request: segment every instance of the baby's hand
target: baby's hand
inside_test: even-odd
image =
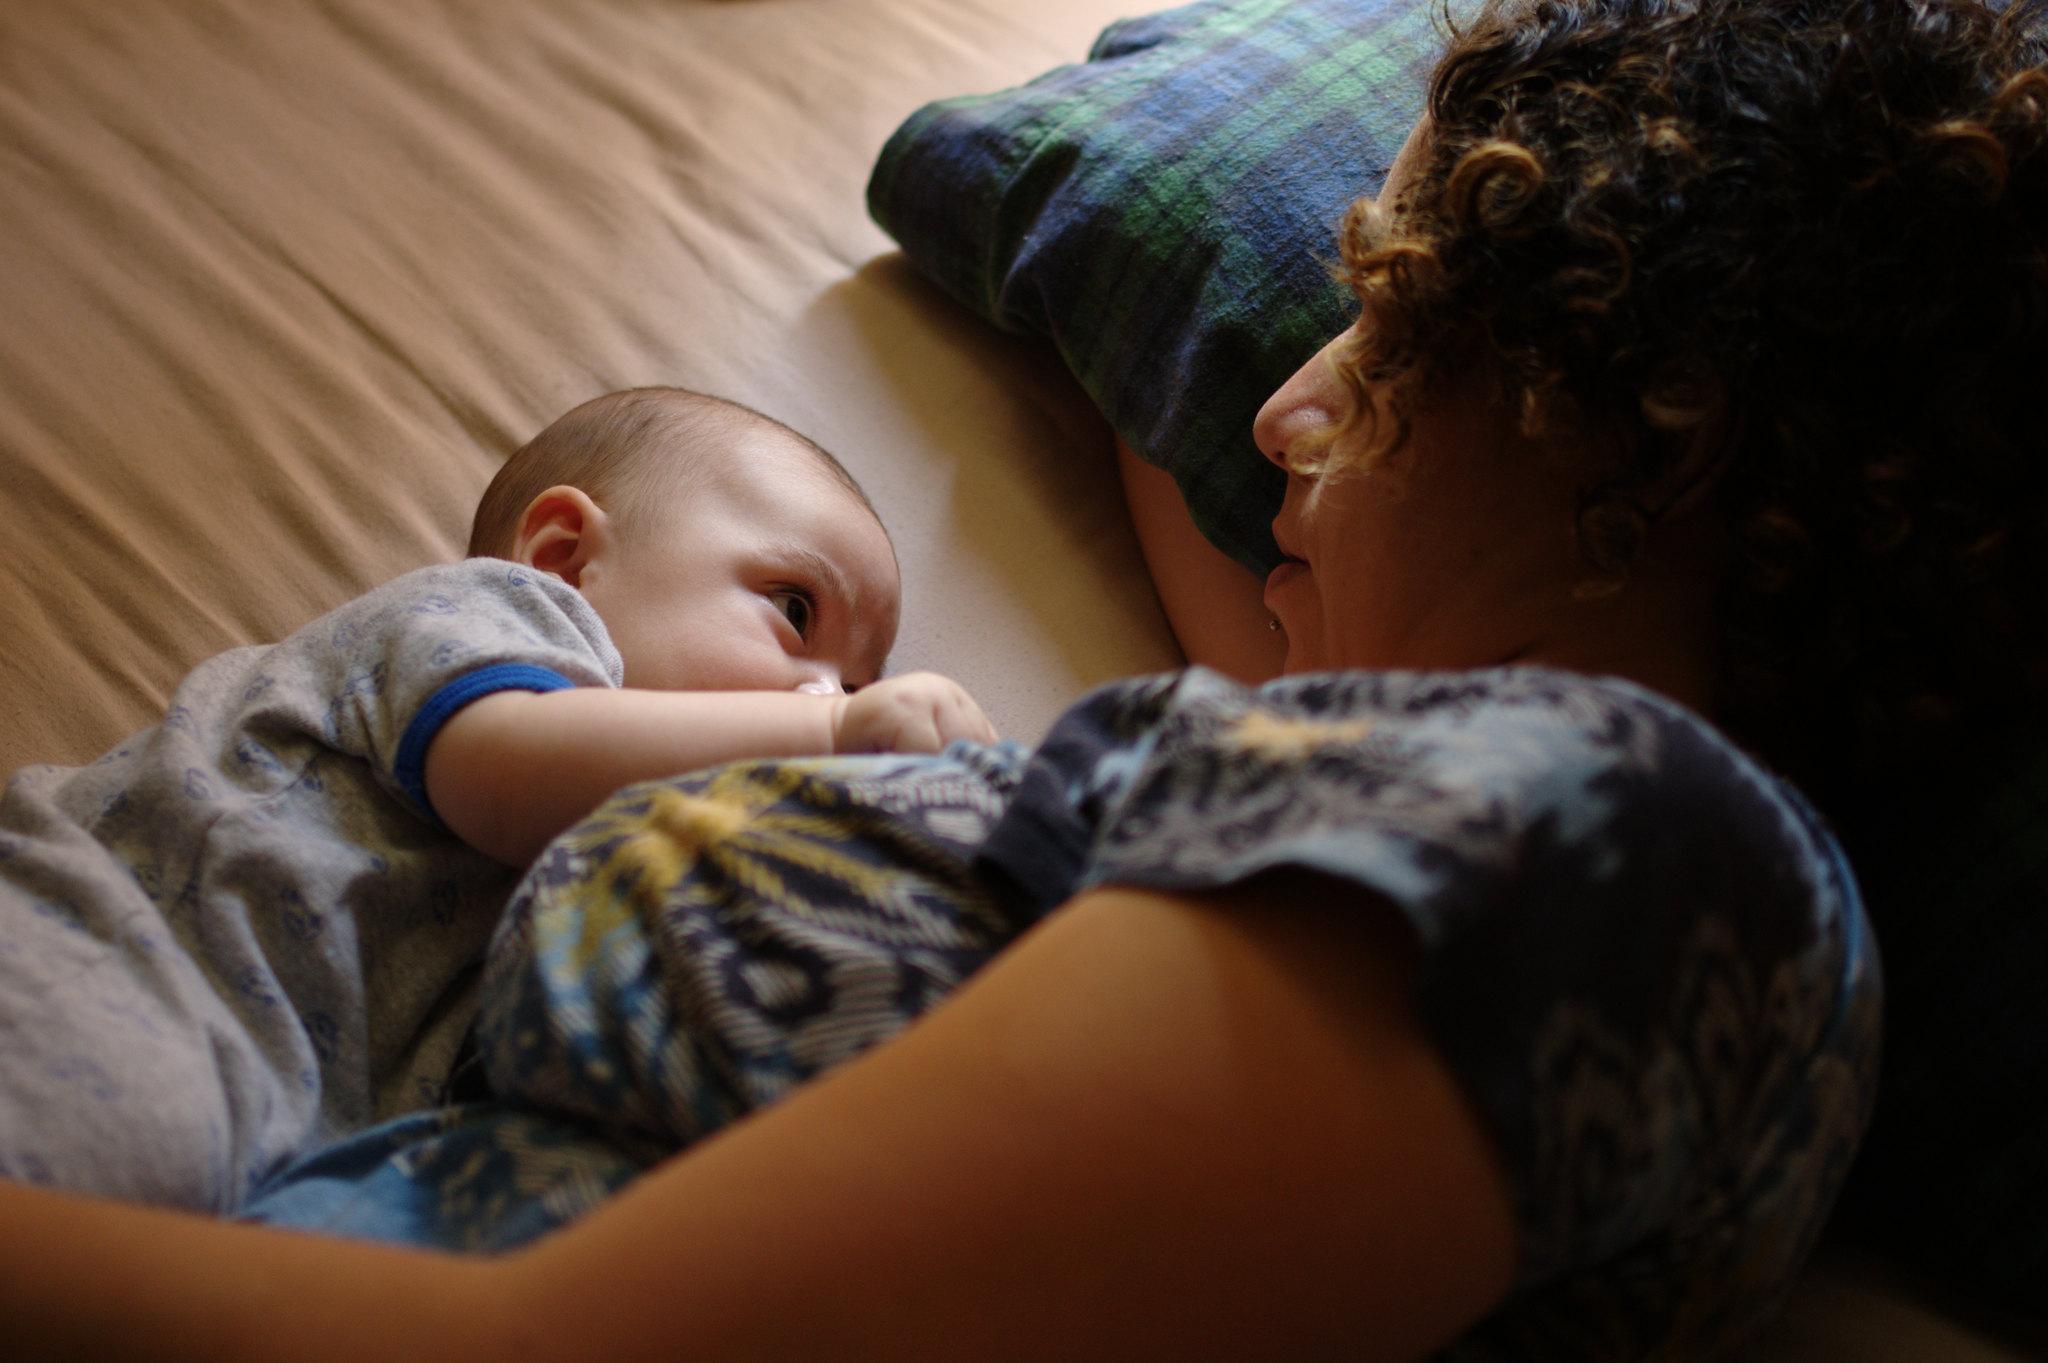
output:
[[[918,672],[892,677],[871,684],[844,698],[834,716],[833,749],[835,753],[880,752],[937,752],[956,738],[993,743],[999,736],[971,696],[954,681],[934,673]]]

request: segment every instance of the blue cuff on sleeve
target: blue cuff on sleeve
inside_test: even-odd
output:
[[[572,688],[576,683],[552,669],[530,664],[506,663],[488,666],[455,678],[430,695],[416,712],[401,739],[395,761],[395,776],[402,790],[430,817],[439,822],[426,789],[424,762],[430,743],[442,727],[463,707],[487,695],[508,689],[541,692]]]

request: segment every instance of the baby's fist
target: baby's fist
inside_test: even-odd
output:
[[[992,743],[999,737],[976,702],[963,688],[948,678],[929,672],[914,672],[877,681],[844,698],[834,718],[833,749],[835,753],[880,752],[938,752],[957,738]]]

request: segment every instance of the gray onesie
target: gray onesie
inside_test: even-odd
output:
[[[474,966],[517,874],[465,846],[427,806],[422,769],[428,741],[464,703],[497,690],[619,685],[623,667],[597,615],[572,587],[508,561],[484,558],[414,571],[316,620],[279,644],[233,650],[203,663],[179,685],[165,719],[84,768],[24,767],[0,796],[0,1177],[202,1210],[231,1209],[252,1185],[310,1143],[434,1100],[473,1011]]]

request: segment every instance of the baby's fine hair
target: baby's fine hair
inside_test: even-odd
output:
[[[698,456],[752,424],[766,425],[814,453],[820,465],[874,512],[866,493],[839,460],[808,436],[740,402],[680,387],[648,386],[609,392],[570,409],[515,452],[496,474],[477,505],[467,550],[469,556],[509,554],[515,540],[520,516],[536,496],[557,484],[579,487],[612,514],[630,522],[643,506],[677,489],[677,478],[696,466]]]

